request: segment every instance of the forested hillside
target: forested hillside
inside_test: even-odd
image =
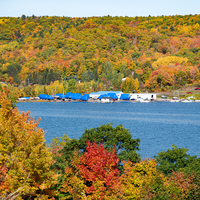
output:
[[[9,17],[0,17],[0,81],[18,85],[40,85],[61,84],[65,91],[88,92],[102,90],[121,90],[125,92],[131,92],[141,89],[152,91],[165,91],[171,89],[173,84],[177,87],[188,84],[196,84],[200,83],[200,76],[199,72],[200,62],[200,15],[171,16],[147,17],[113,17],[109,16],[82,18],[35,16],[30,17],[23,15],[17,18]],[[122,78],[128,78],[123,82]],[[74,88],[70,85],[74,84]],[[51,93],[50,89],[47,93]]]

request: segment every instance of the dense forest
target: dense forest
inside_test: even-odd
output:
[[[121,90],[125,92],[132,92],[141,90],[146,91],[166,91],[171,89],[173,84],[177,88],[189,84],[200,84],[200,76],[199,72],[200,62],[200,15],[189,15],[161,16],[155,17],[151,16],[145,17],[115,17],[107,16],[99,17],[77,18],[50,16],[27,16],[23,15],[17,18],[11,17],[0,17],[0,81],[4,82],[17,86],[31,86],[31,91],[38,94],[39,90],[51,94],[55,87],[65,92],[70,91],[85,93],[102,90]],[[47,88],[38,87],[42,85]],[[127,80],[122,81],[123,77]]]

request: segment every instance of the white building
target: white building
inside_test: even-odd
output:
[[[157,96],[157,94],[153,93],[130,93],[130,100],[137,100],[139,98],[151,100],[151,99],[155,100]]]

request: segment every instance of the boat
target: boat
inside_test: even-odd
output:
[[[180,102],[179,98],[177,97],[173,97],[171,101],[172,102]]]
[[[182,101],[180,102],[186,103],[195,102],[193,100],[189,99],[182,99]]]
[[[30,100],[30,97],[21,97],[23,98],[18,98],[19,101],[25,101]]]
[[[111,103],[115,101],[110,97],[100,97],[102,98],[98,101],[101,103]]]
[[[167,100],[167,96],[163,95],[161,97],[163,100]]]
[[[147,99],[139,98],[136,100],[141,103],[149,103],[150,101],[146,98]]]

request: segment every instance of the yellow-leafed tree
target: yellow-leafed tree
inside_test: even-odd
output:
[[[138,94],[140,91],[140,85],[138,79],[136,77],[135,82],[135,89]]]
[[[155,160],[150,160],[146,159],[146,160],[139,162],[141,163],[136,163],[136,164],[129,161],[125,163],[124,161],[124,173],[121,177],[122,182],[122,186],[124,194],[126,197],[126,199],[133,199],[137,200],[142,199],[154,199],[151,197],[155,197],[161,190],[162,192],[166,191],[165,185],[166,179],[163,174],[159,173],[156,168],[156,164]]]
[[[186,58],[174,56],[165,56],[167,57],[162,57],[157,60],[158,61],[153,62],[152,66],[154,70],[158,69],[160,65],[161,66],[170,65],[178,63],[180,64],[187,63],[188,59]]]
[[[130,76],[126,78],[122,83],[121,88],[123,92],[129,93],[134,92],[135,88],[136,90],[135,86],[135,82],[132,76]]]
[[[54,195],[50,188],[53,184],[56,179],[56,177],[50,168],[52,160],[52,156],[49,150],[46,146],[44,142],[44,131],[38,127],[39,120],[36,121],[31,117],[29,112],[26,113],[22,112],[21,113],[15,108],[13,106],[12,102],[8,100],[8,91],[0,91],[0,171],[1,176],[0,181],[0,199],[31,199],[35,198],[40,199],[52,196]]]

